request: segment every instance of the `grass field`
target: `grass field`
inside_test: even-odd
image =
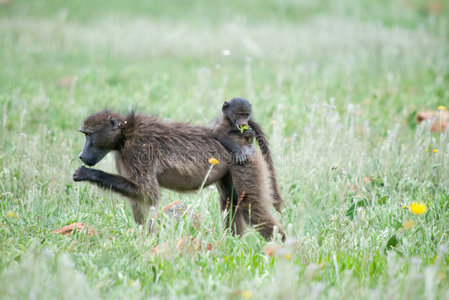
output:
[[[0,299],[168,299],[449,299],[449,135],[429,132],[429,124],[415,124],[416,112],[449,104],[449,3],[445,1],[408,0],[356,1],[257,0],[245,1],[152,1],[10,0],[0,4]],[[177,199],[202,216],[201,227],[195,231],[188,220],[162,219],[159,231],[153,234],[135,224],[126,199],[84,183],[73,183],[72,174],[81,163],[77,157],[85,138],[76,131],[88,114],[106,108],[126,113],[132,109],[164,118],[206,125],[217,115],[224,100],[240,95],[252,101],[255,117],[267,132],[273,152],[279,184],[287,205],[279,217],[290,238],[272,258],[263,251],[268,245],[253,229],[241,238],[232,236],[222,228],[216,189],[206,187],[201,193],[180,194],[164,190],[158,210]],[[70,236],[55,235],[50,232],[76,221],[98,229],[99,235],[91,238],[85,229]],[[175,248],[179,237],[192,236],[200,245],[212,247],[191,251],[194,244],[181,250]],[[428,210],[422,215],[413,214],[409,208],[413,202],[426,203]],[[114,162],[109,156],[96,167],[113,172]],[[158,245],[169,245],[157,256],[151,251]]]

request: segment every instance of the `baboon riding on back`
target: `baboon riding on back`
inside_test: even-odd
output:
[[[219,190],[222,210],[227,208],[226,204],[231,200],[235,202],[241,197],[239,207],[233,211],[231,221],[225,221],[225,226],[229,227],[233,233],[242,234],[247,224],[254,225],[264,238],[269,239],[272,235],[274,226],[278,226],[280,234],[285,238],[284,232],[275,218],[269,210],[269,206],[273,201],[267,166],[263,158],[257,159],[250,166],[227,163],[231,161],[231,155],[213,136],[210,128],[175,122],[163,122],[154,117],[132,113],[125,116],[105,110],[91,115],[85,119],[80,131],[85,134],[86,142],[79,157],[87,166],[95,166],[109,151],[115,151],[117,175],[82,166],[77,169],[73,175],[74,181],[88,181],[121,194],[130,200],[135,221],[140,224],[144,223],[150,207],[158,203],[160,187],[182,192],[194,191],[200,188],[209,168],[208,158],[217,157],[220,163],[213,168],[205,184],[216,183]]]

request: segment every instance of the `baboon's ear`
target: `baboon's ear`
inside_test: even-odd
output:
[[[230,104],[226,101],[225,101],[222,107],[222,111],[224,111],[228,109],[229,105]]]
[[[117,120],[111,116],[109,116],[109,122],[110,120],[112,127],[113,125],[113,129],[117,129],[119,128],[119,124]]]

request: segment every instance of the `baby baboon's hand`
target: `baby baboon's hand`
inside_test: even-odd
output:
[[[245,164],[247,160],[247,156],[240,150],[241,151],[235,152],[233,154],[233,158],[235,163],[240,164]]]
[[[73,180],[76,181],[81,181],[86,180],[88,179],[89,171],[90,169],[87,168],[83,166],[81,166],[74,172],[73,176]]]
[[[246,138],[254,138],[255,136],[255,134],[253,130],[252,129],[248,129],[246,130],[241,134]]]

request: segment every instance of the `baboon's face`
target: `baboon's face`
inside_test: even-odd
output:
[[[86,119],[82,127],[79,131],[85,134],[85,143],[83,149],[79,155],[82,162],[89,166],[93,166],[99,162],[109,151],[117,149],[119,142],[121,129],[120,126],[121,123],[115,118],[104,113],[100,115],[96,114],[91,116]]]
[[[222,110],[224,114],[225,114],[232,124],[232,125],[236,127],[240,130],[241,126],[248,126],[248,121],[251,116],[251,104],[247,100],[240,98],[234,98],[229,101],[224,103]]]
[[[110,150],[105,148],[99,148],[95,143],[95,135],[99,134],[97,133],[85,133],[86,140],[83,149],[79,155],[79,157],[82,161],[84,163],[89,166],[93,166],[99,162]]]

